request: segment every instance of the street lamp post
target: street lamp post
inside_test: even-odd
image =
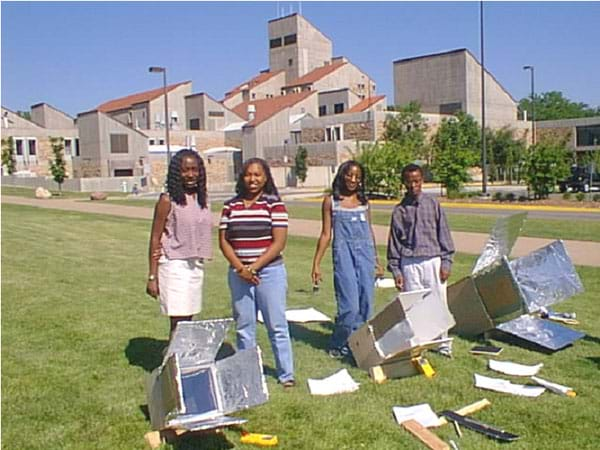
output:
[[[167,71],[165,67],[159,67],[153,66],[149,68],[149,72],[154,73],[163,73],[163,86],[164,104],[165,126],[165,138],[167,153],[167,170],[171,160],[170,143],[170,120],[168,112],[168,106],[167,83],[167,79],[166,75]]]
[[[535,145],[536,143],[535,115],[535,99],[534,76],[534,66],[528,65],[523,67],[523,70],[530,70],[531,90],[531,97],[532,127],[532,144]]]
[[[486,111],[485,104],[485,73],[484,50],[484,18],[483,1],[480,1],[480,30],[481,64],[481,125],[482,165],[482,196],[488,196],[487,187],[487,179],[488,175],[487,170],[487,151],[486,146],[485,123],[486,116],[485,115]]]

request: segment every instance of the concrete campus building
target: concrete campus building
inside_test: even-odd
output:
[[[65,137],[68,170],[72,177],[83,180],[117,179],[108,184],[117,187],[122,180],[155,189],[163,186],[166,167],[165,127],[169,126],[172,153],[183,147],[195,148],[205,159],[210,188],[232,186],[242,160],[256,156],[269,160],[278,186],[294,185],[293,160],[300,144],[307,149],[309,169],[305,186],[329,186],[339,164],[359,151],[362,144],[375,142],[381,138],[386,118],[394,113],[386,110],[386,97],[376,94],[376,85],[369,76],[345,57],[333,57],[333,42],[298,13],[268,21],[269,67],[227,92],[220,102],[205,93],[192,93],[192,81],[186,81],[167,86],[169,113],[165,118],[163,88],[134,94],[108,101],[74,119],[44,103],[32,106],[30,122],[3,108],[2,136],[14,136],[18,174],[23,175],[48,176],[49,136]],[[395,105],[404,105],[412,101],[419,101],[429,134],[434,133],[442,120],[461,110],[481,120],[481,65],[467,49],[458,50],[397,60],[393,64]],[[531,124],[517,118],[517,102],[490,73],[486,72],[486,126],[495,129],[509,126],[516,136],[531,141]],[[543,133],[554,125],[537,122],[537,133]],[[597,136],[593,119],[585,129]],[[576,128],[572,136],[579,136],[578,125],[569,125]]]

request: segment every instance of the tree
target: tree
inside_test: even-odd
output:
[[[303,146],[299,146],[296,153],[295,158],[295,163],[294,168],[296,176],[303,184],[307,177],[308,168],[307,163],[307,158],[308,154],[307,149]]]
[[[62,185],[66,177],[66,163],[64,159],[64,139],[61,137],[58,138],[54,137],[50,137],[50,141],[52,149],[53,157],[49,162],[50,170],[52,174],[54,181],[58,183],[59,192],[60,194]]]
[[[411,148],[416,158],[426,160],[429,164],[431,157],[428,153],[428,149],[426,143],[426,136],[427,126],[423,118],[420,113],[420,105],[416,102],[412,102],[407,105],[402,107],[394,107],[398,114],[387,116],[384,124],[385,130],[382,138],[387,141],[393,141],[405,147]]]
[[[480,162],[480,135],[479,126],[471,116],[459,111],[455,117],[443,120],[433,140],[433,150],[434,154],[432,168],[434,179],[446,186],[449,195],[458,192],[463,184],[470,179],[467,172],[468,168]]]
[[[512,130],[507,127],[494,131],[486,129],[486,134],[488,154],[488,162],[490,166],[490,177],[493,181],[502,179],[504,182],[508,178],[510,183],[512,184],[515,172],[522,164],[524,156],[525,147],[525,143],[521,140],[514,139]]]
[[[31,121],[31,113],[28,111],[19,111],[21,110],[17,111],[17,115],[27,120]]]
[[[573,118],[590,117],[600,115],[600,107],[596,108],[590,108],[586,103],[581,103],[573,102],[563,96],[562,92],[556,91],[551,91],[535,95],[535,121],[546,120],[552,120]],[[519,100],[519,110],[522,111],[526,110],[531,118],[532,109],[530,96]]]
[[[380,193],[393,198],[398,198],[400,194],[401,184],[401,172],[403,167],[415,159],[411,148],[393,141],[364,145],[360,154],[356,156],[356,160],[361,163],[365,170],[364,178],[365,180],[365,191],[372,193]]]
[[[529,147],[526,157],[525,166],[525,177],[528,187],[534,194],[534,198],[539,199],[547,198],[549,194],[560,180],[568,176],[570,171],[570,164],[572,157],[571,152],[568,150],[565,142],[554,139],[547,139]]]
[[[2,139],[2,149],[1,160],[2,166],[6,167],[6,170],[9,175],[11,175],[15,172],[16,168],[15,151],[15,146],[13,137],[9,136],[8,138]]]

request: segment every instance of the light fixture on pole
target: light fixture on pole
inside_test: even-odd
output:
[[[531,90],[531,98],[532,134],[532,144],[535,145],[536,143],[535,115],[535,99],[534,76],[534,66],[528,65],[523,67],[523,70],[530,70]]]
[[[165,67],[159,67],[153,66],[149,68],[149,72],[154,73],[163,73],[163,85],[164,105],[165,127],[165,140],[167,152],[167,170],[171,160],[170,143],[170,120],[168,112],[168,106],[167,83],[167,79],[166,75],[167,71]]]

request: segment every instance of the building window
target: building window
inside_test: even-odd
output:
[[[128,153],[128,134],[110,134],[110,153]]]
[[[149,145],[155,145],[155,139],[149,139]]]
[[[165,145],[165,140],[163,139],[159,139],[158,144],[161,145]]]
[[[208,114],[209,117],[224,117],[224,112],[222,111],[209,111]],[[252,95],[254,99],[255,94],[252,94]]]
[[[291,59],[288,59],[288,66],[292,67],[291,66],[293,65],[293,59],[289,58]]]
[[[35,139],[28,139],[28,152],[30,156],[35,156],[37,152],[37,143]]]
[[[75,156],[79,157],[80,155],[80,151],[79,138],[76,138],[75,141]]]
[[[320,106],[319,107],[319,116],[323,116],[327,115],[327,107],[326,105],[322,105]]]
[[[23,140],[21,139],[15,139],[15,154],[18,156],[22,156],[23,154]]]
[[[71,156],[72,154],[73,148],[72,150],[73,145],[73,141],[71,139],[65,138],[64,141],[64,151],[65,155]]]
[[[275,38],[270,40],[270,47],[271,49],[279,47],[283,46],[282,45],[282,39],[281,37],[279,38]]]
[[[291,143],[296,144],[302,143],[301,142],[301,131],[292,131],[291,134]]]
[[[200,119],[198,118],[193,118],[195,119],[190,119],[189,124],[190,131],[191,130],[200,130]]]
[[[334,105],[334,112],[335,114],[339,114],[344,112],[344,103],[337,103],[335,104]]]
[[[325,131],[326,131],[326,141],[330,142],[333,141],[339,141],[343,139],[342,130],[341,126],[333,126],[331,127],[327,127]]]
[[[284,45],[289,45],[293,44],[297,42],[297,35],[295,34],[291,34],[284,37]]]
[[[460,102],[453,102],[455,103],[451,103],[441,104],[439,106],[439,113],[442,114],[453,114],[457,112],[462,110],[462,103]]]
[[[114,176],[117,177],[129,177],[133,176],[133,169],[115,169],[114,172]]]
[[[600,145],[600,125],[593,125],[591,126],[580,126],[576,127],[576,147],[587,146],[595,146]]]

